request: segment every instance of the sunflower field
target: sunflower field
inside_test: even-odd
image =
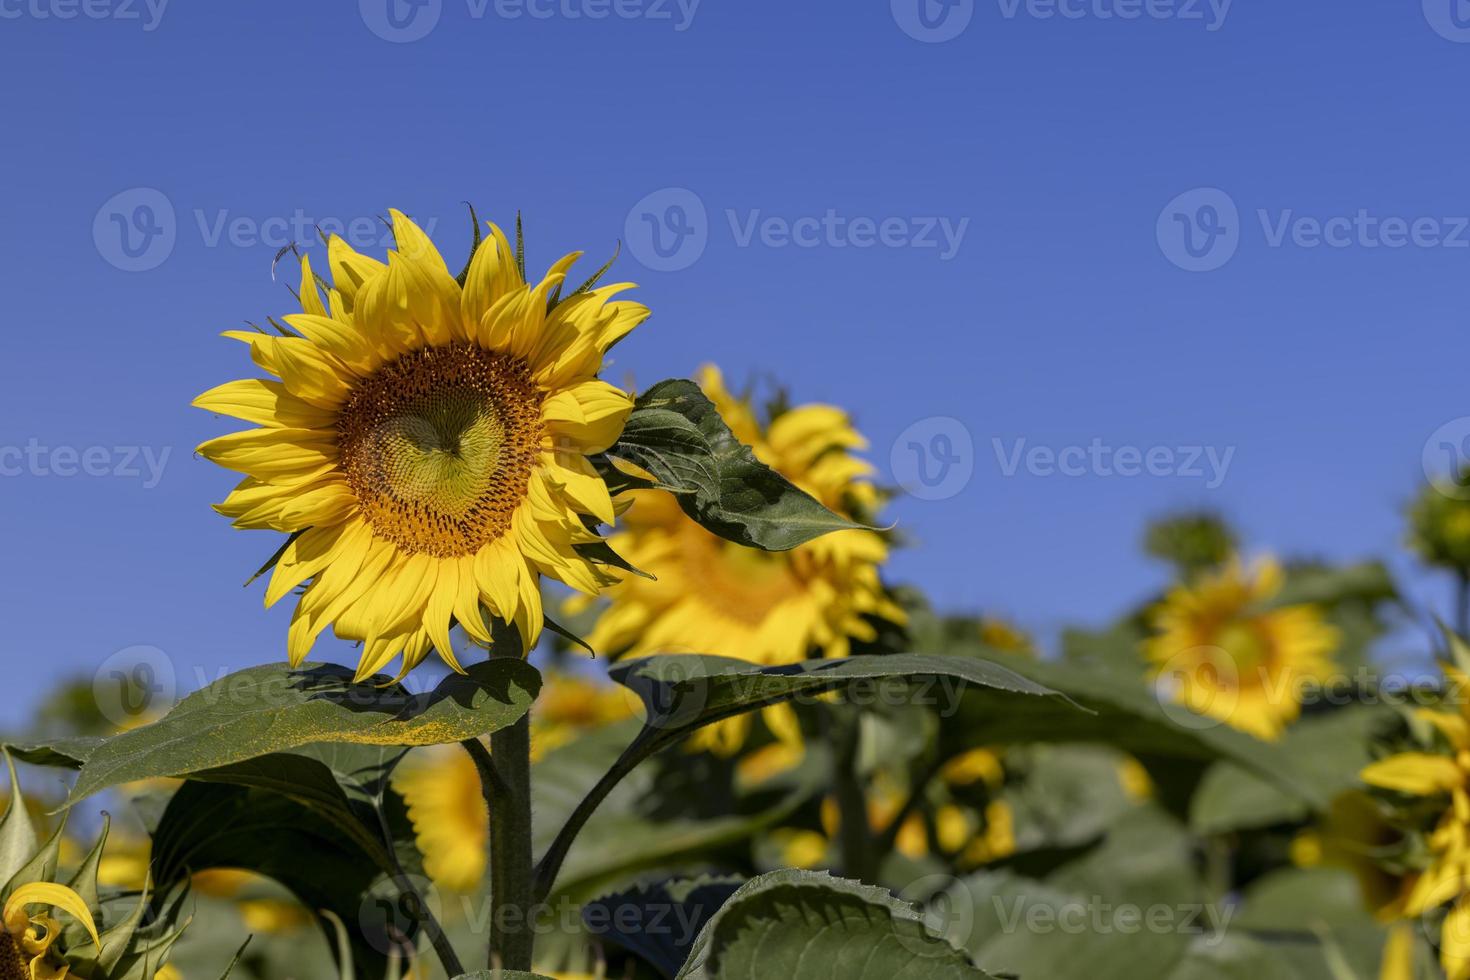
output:
[[[886,568],[910,538],[884,514],[888,499],[850,412],[771,385],[746,387],[712,367],[637,387],[602,376],[609,351],[650,316],[607,265],[578,273],[579,252],[530,275],[520,219],[510,232],[473,214],[471,241],[439,244],[400,211],[391,211],[392,248],[366,255],[327,235],[323,263],[292,255],[292,309],[231,332],[245,380],[201,379],[195,402],[221,429],[197,453],[231,475],[214,509],[262,542],[253,589],[292,611],[278,651],[119,727],[79,687],[59,689],[5,748],[11,783],[0,835],[0,980],[386,980],[558,978],[565,980],[1059,980],[1466,980],[1470,975],[1470,493],[1459,479],[1406,488],[1405,547],[1456,584],[1459,607],[1436,611],[1401,590],[1381,562],[1335,565],[1268,554],[1209,511],[1160,515],[1141,544],[1175,583],[1102,629],[1070,629],[1049,649],[1002,616],[943,614]],[[1387,635],[1408,636],[1439,668],[1390,682],[1370,654]]]

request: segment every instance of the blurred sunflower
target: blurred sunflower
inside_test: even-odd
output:
[[[1404,834],[1393,823],[1383,806],[1367,792],[1351,791],[1335,796],[1319,826],[1298,835],[1291,844],[1292,861],[1300,867],[1336,867],[1350,872],[1356,880],[1365,905],[1377,920],[1390,926],[1382,960],[1379,980],[1414,980],[1414,922],[1404,917],[1414,877],[1392,869],[1388,865],[1403,852]]]
[[[795,663],[811,656],[844,657],[853,642],[877,639],[872,617],[902,624],[907,615],[887,597],[878,572],[888,555],[888,544],[880,533],[857,529],[828,534],[788,552],[770,553],[724,541],[686,516],[668,493],[637,492],[625,517],[625,529],[608,540],[617,551],[657,580],[629,576],[609,592],[610,602],[587,637],[593,647],[621,657],[685,651],[721,655],[767,665]],[[700,384],[736,437],[760,459],[835,512],[868,521],[881,504],[878,491],[867,479],[873,467],[853,453],[867,445],[841,409],[818,404],[788,408],[763,425],[749,400],[729,393],[717,368],[707,365],[699,374]],[[743,746],[752,720],[748,713],[700,730],[692,738],[693,745],[729,756]],[[799,744],[800,736],[794,712],[785,704],[761,713],[776,738]]]
[[[1436,817],[1426,842],[1429,854],[1422,869],[1408,878],[1393,911],[1419,918],[1449,903],[1440,931],[1440,960],[1448,980],[1470,980],[1470,706],[1464,698],[1470,691],[1470,678],[1453,667],[1446,667],[1458,712],[1422,708],[1415,714],[1433,727],[1443,740],[1444,752],[1402,752],[1372,763],[1361,772],[1361,779],[1370,786],[1413,800],[1428,801]]]
[[[1191,710],[1266,740],[1275,740],[1299,714],[1304,684],[1327,680],[1333,673],[1332,655],[1339,643],[1338,631],[1326,623],[1320,610],[1310,605],[1270,608],[1266,604],[1279,593],[1285,579],[1280,564],[1267,559],[1248,572],[1236,558],[1218,572],[1202,574],[1193,583],[1177,586],[1150,615],[1158,634],[1144,643],[1144,651],[1157,679],[1175,684],[1174,698]]]
[[[1426,563],[1454,570],[1470,570],[1470,503],[1462,483],[1470,474],[1463,474],[1454,482],[1427,485],[1409,509],[1409,545]]]
[[[586,523],[615,521],[609,489],[586,457],[606,450],[618,437],[634,403],[627,393],[597,378],[606,351],[648,316],[646,307],[609,300],[628,285],[589,289],[561,299],[561,287],[579,252],[559,260],[537,286],[524,282],[509,241],[496,226],[475,251],[461,286],[428,236],[400,212],[391,212],[396,248],[385,263],[357,253],[335,236],[327,244],[332,281],[324,299],[308,259],[302,257],[301,314],[287,315],[285,335],[230,330],[224,335],[248,343],[255,364],[274,378],[234,381],[198,396],[194,405],[259,426],[203,443],[200,454],[247,477],[218,509],[240,527],[290,532],[265,596],[268,607],[304,584],[286,644],[290,661],[299,665],[328,624],[339,637],[364,644],[357,678],[368,678],[401,654],[405,673],[435,649],[452,668],[460,669],[448,637],[455,621],[482,645],[491,643],[481,606],[517,628],[528,651],[543,628],[540,575],[594,594],[616,578],[578,553],[575,546],[599,540]]]
[[[406,801],[428,875],[437,885],[463,894],[479,888],[486,869],[485,855],[489,833],[489,818],[477,770],[469,755],[454,745],[420,751],[410,756],[393,776],[393,784]],[[635,706],[623,690],[585,678],[549,672],[533,709],[531,720],[532,756],[534,762],[581,734],[633,716]]]
[[[940,773],[941,799],[926,812],[918,807],[905,815],[893,838],[895,851],[915,861],[931,854],[931,843],[967,870],[1009,856],[1015,852],[1014,813],[1007,802],[993,797],[978,809],[965,805],[943,790],[955,790],[982,781],[991,793],[997,792],[1004,778],[998,761],[988,749],[965,753],[944,766]],[[781,827],[771,836],[787,866],[812,869],[828,864],[841,827],[841,813],[836,797],[824,797],[819,809],[821,830]],[[874,835],[886,833],[908,800],[898,781],[881,772],[871,781],[866,794],[869,832]]]

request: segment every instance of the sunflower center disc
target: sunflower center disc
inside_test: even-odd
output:
[[[345,475],[376,534],[409,552],[444,558],[474,553],[509,529],[512,514],[526,496],[529,477],[540,449],[542,395],[523,360],[465,344],[413,351],[361,382],[339,417],[337,433]]]

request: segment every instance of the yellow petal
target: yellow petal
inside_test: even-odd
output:
[[[1360,778],[1369,785],[1412,795],[1427,796],[1448,791],[1465,783],[1465,775],[1450,757],[1423,753],[1402,753],[1369,765],[1360,772]]]
[[[13,932],[17,931],[14,927],[16,923],[26,922],[25,908],[30,905],[45,905],[54,907],[66,912],[83,924],[95,945],[101,945],[93,917],[85,901],[74,890],[61,885],[43,882],[24,884],[15,890],[4,905],[3,918],[7,927]]]
[[[197,396],[192,404],[199,408],[264,426],[278,428],[331,430],[336,421],[336,413],[313,405],[289,393],[281,382],[258,379],[246,379],[226,383]]]

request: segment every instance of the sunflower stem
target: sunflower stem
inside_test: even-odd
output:
[[[530,737],[530,715],[524,715],[512,726],[492,733],[490,753],[496,778],[486,780],[484,788],[490,809],[489,865],[491,877],[491,914],[489,928],[489,966],[509,970],[531,971],[535,920],[533,892]],[[498,644],[493,656],[522,656],[518,644]]]
[[[858,771],[858,756],[860,733],[859,718],[855,712],[828,711],[824,716],[829,722],[829,733],[837,750],[834,762],[834,790],[839,812],[838,844],[845,876],[867,882],[876,880],[876,857],[868,821],[867,803]]]

